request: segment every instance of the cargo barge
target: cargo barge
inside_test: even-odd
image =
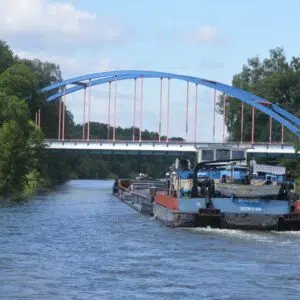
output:
[[[170,177],[165,185],[144,182],[144,187],[148,184],[148,188],[137,189],[139,182],[130,182],[126,185],[121,179],[118,197],[138,211],[152,215],[167,226],[174,227],[203,227],[258,230],[300,230],[300,202],[292,198],[292,192],[294,186],[283,181],[274,183],[269,177],[264,180],[259,180],[248,173],[250,168],[234,165],[231,160],[229,167],[227,162],[213,162],[199,163],[192,171],[188,161],[177,159]],[[220,171],[224,163],[226,173]],[[235,175],[239,168],[243,171]]]

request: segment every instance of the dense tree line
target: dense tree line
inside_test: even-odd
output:
[[[232,82],[232,86],[248,91],[272,102],[276,104],[300,118],[300,57],[293,57],[289,62],[286,57],[283,48],[270,49],[270,56],[262,61],[257,56],[249,59],[243,67],[241,72],[233,76]],[[229,140],[238,141],[241,139],[241,102],[231,97],[226,97],[226,123],[229,134]],[[268,141],[269,133],[267,124],[269,124],[269,117],[260,111],[255,111],[255,141]],[[244,105],[244,132],[243,141],[251,141],[252,107]],[[279,122],[273,121],[272,141],[281,141],[281,128]],[[295,135],[291,134],[288,130],[285,130],[285,141],[291,141],[295,142]],[[223,114],[223,94],[219,102],[219,112]]]
[[[137,176],[139,172],[146,173],[150,176],[155,178],[164,176],[169,167],[175,160],[175,156],[147,156],[140,154],[134,155],[84,154],[76,154],[75,152],[72,164],[72,174],[73,178],[102,178],[129,177]],[[108,138],[108,127],[107,124],[92,122],[90,124],[90,135],[91,139],[104,140]],[[116,127],[116,138],[119,140],[131,140],[132,138],[133,128],[126,128]],[[82,139],[82,125],[69,125],[68,132],[68,138]],[[142,140],[158,140],[158,133],[146,130],[142,132]],[[192,154],[184,156],[191,160],[194,164],[196,156]],[[137,141],[139,137],[139,133],[138,128],[135,129],[136,137],[135,135]],[[178,141],[183,139],[174,137],[169,140]],[[110,128],[109,136],[112,137],[112,128]],[[166,139],[164,135],[161,140]]]
[[[56,113],[57,109],[55,105],[46,103],[45,98],[38,94],[38,90],[42,87],[62,79],[61,78],[59,67],[54,64],[37,60],[25,60],[15,56],[9,47],[4,41],[0,41],[0,142],[1,146],[0,157],[0,196],[6,196],[15,195],[23,192],[34,190],[39,187],[52,185],[68,177],[66,176],[61,176],[59,165],[62,161],[53,159],[45,150],[43,144],[44,136],[50,133],[54,124],[49,122],[42,131],[35,123],[35,114],[38,109],[47,110],[48,117],[57,115]]]
[[[243,66],[241,72],[233,76],[232,82],[232,86],[240,88],[255,94],[276,104],[300,118],[300,57],[292,57],[290,61],[286,58],[285,53],[283,48],[276,48],[269,51],[269,57],[262,60],[260,60],[258,56],[248,59],[247,64]],[[241,102],[230,97],[226,99],[226,123],[229,134],[229,140],[238,141],[241,139]],[[261,112],[255,111],[255,141],[263,141],[265,142],[269,140],[269,117]],[[243,141],[251,141],[252,108],[246,105],[244,107],[244,132]],[[299,159],[279,159],[278,163],[285,165],[298,177],[300,173],[300,164]],[[274,121],[272,125],[272,140],[277,142],[281,141],[281,126],[278,122]],[[298,138],[287,130],[284,130],[284,141],[295,143],[297,148],[300,150]],[[220,113],[223,113],[223,99],[224,95],[220,95],[218,109]]]

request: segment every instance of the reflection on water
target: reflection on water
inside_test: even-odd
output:
[[[222,230],[206,228],[188,229],[171,229],[162,225],[156,220],[141,215],[111,196],[112,181],[72,181],[50,193],[38,196],[30,200],[3,206],[0,210],[0,299],[7,299],[299,299],[300,287],[300,232],[281,233],[273,232],[265,233],[234,230]]]

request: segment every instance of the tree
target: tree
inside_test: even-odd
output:
[[[37,86],[38,82],[36,76],[30,69],[30,68],[23,64],[18,63],[13,65],[0,75],[0,89],[5,92],[9,95],[14,95],[22,99],[28,99],[36,98],[37,90]]]
[[[9,47],[4,41],[0,40],[0,74],[3,72],[12,65],[13,65],[14,61],[14,58],[13,53]]]
[[[36,105],[31,108],[31,115],[33,119],[34,117],[38,106],[41,110],[41,114],[43,130],[44,133],[47,138],[56,138],[58,130],[58,120],[59,110],[58,101],[52,102],[47,102],[46,100],[49,93],[45,93],[41,94],[38,94],[38,101]],[[57,65],[48,61],[44,62],[37,59],[30,60],[28,59],[18,59],[19,62],[26,65],[35,75],[37,79],[37,90],[38,90],[54,83],[62,80],[62,77],[60,67]],[[66,134],[67,137],[69,130],[69,124],[73,122],[73,117],[67,110],[65,122],[67,127]],[[56,89],[50,93],[57,93],[59,89]]]
[[[5,93],[4,92],[0,92],[0,126],[6,121],[10,120],[14,120],[22,127],[23,127],[25,132],[27,132],[27,124],[29,116],[28,106],[24,100],[20,100],[17,96],[9,96]]]
[[[28,154],[26,150],[26,141],[22,129],[18,123],[13,120],[5,121],[0,130],[0,142],[1,146],[0,157],[0,191],[2,195],[8,195],[15,192],[22,190],[25,178],[27,172],[28,160]]]
[[[270,56],[262,61],[257,57],[252,58],[248,60],[248,64],[243,66],[241,73],[237,74],[233,77],[232,84],[235,87],[241,88],[268,100],[278,105],[297,116],[300,116],[300,57],[293,57],[289,63],[287,60],[283,48],[270,49]],[[229,140],[239,141],[241,137],[241,103],[232,97],[227,98],[226,115],[226,123],[229,134]],[[268,141],[269,132],[266,125],[269,121],[269,117],[263,113],[256,111],[255,116],[255,141]],[[251,140],[251,130],[252,108],[246,105],[244,106],[244,135],[243,140]],[[272,136],[274,141],[280,141],[280,124],[277,122],[273,122]],[[285,133],[285,139],[290,141],[294,139],[292,134],[287,131]],[[222,106],[223,96],[219,100],[219,112],[223,114]]]
[[[44,140],[44,136],[42,131],[41,131],[39,127],[38,129],[32,121],[29,121],[29,128],[30,130],[29,135],[27,141],[27,146],[29,158],[29,166],[30,168],[35,170],[40,173],[41,172],[41,168],[43,164],[43,159],[45,158],[46,152],[45,154]]]
[[[53,63],[49,62],[43,62],[37,59],[30,60],[28,59],[19,59],[18,57],[19,62],[28,66],[31,70],[36,76],[38,80],[38,89],[44,88],[45,87],[54,83],[62,80],[61,71],[59,66]]]

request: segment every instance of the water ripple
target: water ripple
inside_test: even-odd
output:
[[[156,220],[141,215],[111,196],[112,181],[72,181],[50,193],[45,193],[27,201],[2,205],[0,209],[0,298],[7,299],[222,299],[299,299],[300,285],[300,272],[298,266],[300,255],[300,233],[296,232],[283,233],[271,232],[266,233],[235,230],[221,230],[208,228],[194,229],[172,229],[165,227]]]

